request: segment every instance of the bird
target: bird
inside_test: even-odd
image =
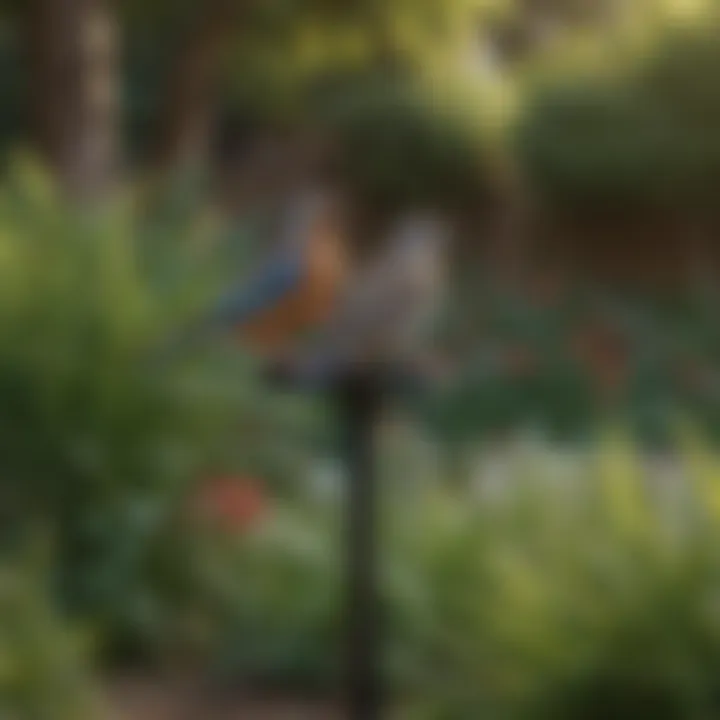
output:
[[[264,277],[259,277],[256,285],[239,303],[239,313],[231,321],[238,330],[240,339],[249,346],[271,354],[284,353],[304,336],[322,326],[333,311],[350,270],[349,251],[329,200],[323,197],[314,196],[300,203],[296,216],[291,215],[287,243],[274,265],[270,265]]]
[[[439,216],[425,210],[405,214],[396,222],[377,257],[363,270],[355,273],[331,316],[308,353],[296,363],[295,372],[306,382],[322,382],[334,375],[365,370],[372,367],[397,368],[417,366],[442,305],[446,274],[446,251],[450,237],[449,225]]]
[[[179,349],[206,339],[210,335],[231,335],[238,339],[248,350],[265,359],[276,359],[285,355],[300,339],[327,321],[345,284],[349,264],[348,249],[332,198],[322,190],[313,189],[302,194],[292,203],[285,217],[279,241],[269,258],[244,282],[223,293],[190,327],[172,340],[165,353],[173,355]]]

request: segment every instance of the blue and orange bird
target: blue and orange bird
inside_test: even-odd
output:
[[[190,335],[194,337],[217,333],[232,333],[251,350],[265,359],[277,360],[285,356],[301,338],[323,325],[334,311],[337,299],[344,286],[348,270],[347,250],[334,204],[329,197],[318,191],[302,195],[291,207],[277,247],[268,260],[243,285],[228,292],[198,325]]]

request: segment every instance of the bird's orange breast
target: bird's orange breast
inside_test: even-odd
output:
[[[346,276],[347,263],[338,238],[333,233],[323,233],[309,244],[305,271],[297,287],[242,328],[240,337],[257,351],[271,354],[285,351],[300,335],[316,329],[324,324],[333,310]]]

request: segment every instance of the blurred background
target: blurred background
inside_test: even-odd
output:
[[[460,367],[450,383],[387,417],[382,428],[384,663],[393,716],[411,720],[624,720],[707,720],[720,717],[720,327],[717,321],[720,244],[720,6],[713,0],[6,0],[0,2],[0,464],[0,716],[13,720],[339,719],[342,477],[331,410],[320,398],[286,395],[260,383],[257,362],[233,338],[211,342],[157,370],[136,359],[208,305],[219,289],[240,281],[272,242],[278,207],[328,172],[350,207],[352,241],[359,251],[374,245],[389,219],[406,206],[442,208],[453,221],[452,290],[436,342]]]

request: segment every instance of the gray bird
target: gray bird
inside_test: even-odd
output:
[[[300,363],[299,371],[305,379],[317,381],[339,373],[368,366],[398,367],[418,365],[427,343],[442,302],[446,266],[445,252],[450,236],[449,227],[438,217],[424,211],[403,216],[390,235],[380,255],[363,271],[358,272],[339,303],[337,310],[323,329],[310,355]]]

